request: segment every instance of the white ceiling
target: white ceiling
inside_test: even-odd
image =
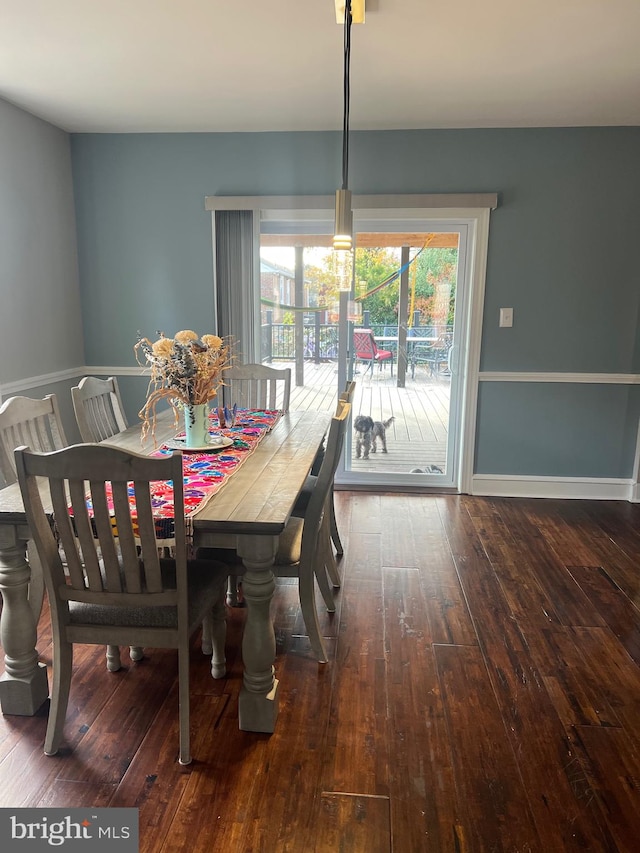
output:
[[[343,28],[336,23],[333,0],[69,0],[0,0],[0,96],[68,131],[101,132],[331,130],[342,127],[342,80]],[[351,129],[640,125],[640,0],[463,0],[447,3],[430,0],[366,0],[366,24],[352,26]]]

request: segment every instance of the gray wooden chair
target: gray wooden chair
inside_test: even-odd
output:
[[[289,411],[291,386],[291,368],[281,369],[255,363],[247,364],[235,364],[223,372],[224,387],[223,392],[223,397],[227,405],[237,404],[239,408]]]
[[[7,486],[17,481],[17,476],[13,449],[22,445],[28,445],[37,451],[44,452],[60,449],[66,446],[67,442],[61,419],[56,395],[52,394],[40,399],[17,396],[7,399],[0,407],[0,472]],[[31,569],[31,579],[29,585],[29,601],[36,624],[40,618],[44,595],[44,579],[37,553],[31,540],[28,544],[28,557]]]
[[[128,426],[117,382],[113,376],[103,380],[90,376],[82,378],[79,384],[71,389],[72,400],[77,423],[82,441],[97,443],[125,430]]]
[[[328,567],[333,555],[331,546],[329,521],[331,489],[342,446],[351,408],[347,401],[339,401],[337,413],[332,417],[327,439],[325,455],[303,518],[292,516],[279,538],[278,549],[274,562],[273,573],[280,577],[297,577],[301,610],[312,648],[319,662],[324,663],[329,661],[320,631],[315,600],[315,581],[317,583],[329,612],[335,612],[335,604],[328,577]],[[235,550],[204,548],[198,550],[197,556],[206,559],[217,559],[233,565],[237,576],[245,570]]]
[[[17,481],[17,476],[13,451],[17,446],[28,445],[38,452],[47,452],[65,447],[68,443],[64,432],[56,395],[51,394],[41,399],[18,396],[7,399],[0,407],[0,470],[7,485]]]
[[[291,387],[291,368],[280,369],[257,363],[233,364],[223,375],[224,386],[222,390],[223,400],[228,407],[236,404],[240,408],[289,412]],[[238,581],[234,575],[230,575],[228,583],[227,602],[230,606],[238,606]]]
[[[17,472],[28,522],[41,560],[51,608],[53,639],[53,685],[44,751],[50,756],[57,752],[62,739],[72,677],[74,644],[112,644],[106,654],[118,657],[108,663],[111,670],[119,668],[119,646],[175,648],[178,652],[180,764],[191,762],[189,722],[189,672],[190,638],[204,621],[213,644],[212,675],[217,678],[225,675],[224,642],[225,638],[224,589],[229,567],[219,563],[187,560],[184,513],[182,457],[178,452],[162,458],[145,456],[112,447],[85,443],[42,455],[21,447],[15,451]],[[151,482],[173,480],[175,513],[175,560],[160,559],[152,508]],[[50,516],[43,504],[36,478],[46,478],[55,525],[67,558],[68,576],[64,570]],[[104,493],[109,482],[112,488],[116,527]],[[132,517],[128,489],[135,491],[136,517]],[[93,512],[87,509],[87,487],[90,491]]]
[[[316,457],[312,466],[310,474],[307,478],[293,511],[294,516],[304,516],[312,492],[315,487],[325,451],[323,446]],[[344,551],[337,524],[332,483],[330,505],[330,535],[338,556],[343,556]],[[339,400],[352,404],[355,394],[356,382],[352,380],[346,383],[345,389],[340,395]],[[330,569],[330,573],[333,583],[336,588],[340,586],[340,579],[335,562],[332,559],[332,565]],[[341,410],[339,401],[337,411]]]

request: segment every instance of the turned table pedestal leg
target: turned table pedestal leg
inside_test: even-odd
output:
[[[48,686],[46,666],[38,662],[36,625],[28,597],[30,570],[26,557],[27,542],[30,536],[26,525],[1,523],[0,528],[0,591],[3,603],[0,619],[0,641],[5,657],[5,672],[0,679],[0,706],[3,714],[34,715],[48,697]]]
[[[241,730],[258,732],[273,733],[278,713],[278,682],[274,675],[275,649],[275,636],[270,614],[270,604],[276,586],[272,567],[277,548],[277,536],[238,536],[238,553],[242,556],[245,569],[243,577],[243,593],[247,606],[247,617],[242,644],[244,668],[243,684],[239,698],[239,726]]]

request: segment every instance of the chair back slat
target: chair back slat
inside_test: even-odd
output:
[[[85,586],[85,572],[91,588],[101,588],[102,582],[98,555],[95,551],[95,541],[92,524],[86,506],[86,482],[76,479],[68,483],[68,497],[64,488],[65,484],[63,480],[50,481],[52,492],[55,488],[59,496],[54,506],[54,513],[65,552],[72,549],[75,555],[73,565],[70,569],[70,574],[74,588],[81,589]],[[71,505],[71,513],[67,512],[68,519],[63,518],[65,501]]]
[[[122,592],[123,588],[115,536],[114,535],[114,525],[109,512],[104,479],[97,480],[92,478],[89,482],[96,538],[100,543],[100,550],[105,577],[104,588],[110,592]],[[78,513],[83,509],[79,506]]]
[[[78,386],[71,389],[72,399],[78,427],[82,440],[86,442],[99,442],[127,429],[127,423],[117,381],[114,376],[103,380],[89,376],[83,378]]]
[[[136,497],[136,506],[141,546],[141,555],[144,562],[145,581],[148,592],[159,592],[162,588],[162,584],[158,552],[158,545],[155,535],[155,525],[152,512],[152,504],[148,484],[136,481],[134,485]]]
[[[14,448],[25,445],[38,452],[49,452],[66,446],[67,442],[60,416],[56,395],[52,394],[42,399],[37,399],[20,396],[9,398],[0,407],[0,472],[7,485],[17,480],[14,456]]]
[[[124,565],[135,563],[138,558],[138,550],[132,524],[130,522],[130,509],[128,493],[128,484],[124,482],[112,482],[112,490],[115,518],[115,531],[117,535],[120,548],[121,558]],[[139,578],[127,576],[127,588],[129,592],[142,592]],[[123,523],[118,522],[123,518]]]

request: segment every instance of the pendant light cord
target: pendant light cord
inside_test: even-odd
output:
[[[350,99],[350,68],[351,34],[352,15],[351,10],[351,0],[346,0],[345,5],[344,36],[344,62],[343,95],[344,99],[343,118],[342,174],[342,190],[348,189],[349,142],[349,121]]]

